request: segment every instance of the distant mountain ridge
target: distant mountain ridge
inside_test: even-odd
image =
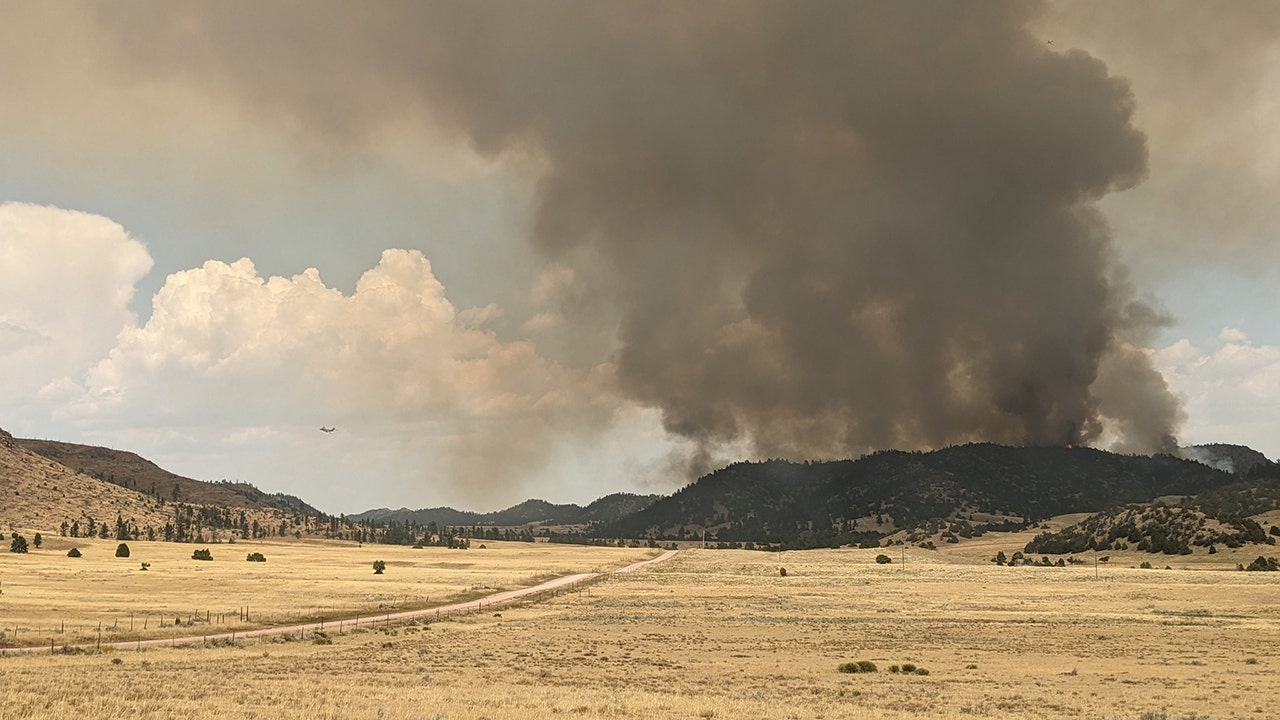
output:
[[[614,493],[598,499],[584,507],[574,504],[555,504],[539,499],[532,499],[499,511],[484,513],[457,510],[449,507],[441,507],[412,510],[405,508],[394,510],[383,508],[370,510],[354,515],[350,515],[346,518],[356,522],[371,521],[377,523],[414,523],[423,526],[433,522],[440,526],[489,526],[512,527],[536,524],[550,526],[605,524],[615,522],[626,516],[642,510],[660,499],[661,495],[642,495],[627,493]]]

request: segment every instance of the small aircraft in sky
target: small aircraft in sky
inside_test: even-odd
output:
[[[335,432],[336,428],[334,427],[323,426],[318,429],[322,432],[329,433]]]

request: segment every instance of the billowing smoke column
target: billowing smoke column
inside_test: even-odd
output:
[[[1096,200],[1141,181],[1147,164],[1144,137],[1130,124],[1134,104],[1126,83],[1084,52],[1060,52],[1024,29],[1037,7],[1026,2],[732,2],[349,3],[148,5],[135,18],[111,8],[121,33],[149,32],[150,42],[126,43],[142,64],[202,78],[263,110],[287,116],[334,138],[357,136],[387,114],[423,110],[489,155],[517,145],[536,148],[546,162],[531,240],[548,262],[573,267],[575,307],[610,306],[617,321],[616,379],[627,397],[661,409],[667,429],[708,446],[748,438],[760,456],[836,456],[878,447],[928,447],[974,440],[1048,445],[1113,439],[1126,449],[1146,452],[1170,446],[1180,410],[1138,346],[1161,320],[1123,283]]]

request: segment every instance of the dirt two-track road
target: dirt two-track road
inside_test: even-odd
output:
[[[373,615],[355,616],[351,618],[240,631],[113,643],[102,643],[99,647],[111,649],[140,649],[221,642],[331,630],[349,627],[371,626],[401,622],[422,618],[436,618],[473,612],[504,605],[529,596],[565,589],[605,576],[633,573],[655,563],[666,561],[677,554],[677,550],[668,550],[652,559],[635,563],[610,571],[572,574],[556,578],[533,586],[500,592],[477,599],[435,607]],[[1,652],[7,654],[54,652],[63,648],[30,647],[26,648],[11,648]],[[84,645],[78,647],[94,647],[94,645]]]

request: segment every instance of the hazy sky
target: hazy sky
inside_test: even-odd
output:
[[[294,493],[333,513],[403,505],[496,509],[529,497],[581,502],[618,490],[668,493],[719,462],[747,457],[835,458],[882,447],[925,448],[966,441],[1079,442],[1143,453],[1178,443],[1239,442],[1280,458],[1280,320],[1280,7],[1271,2],[855,3],[69,2],[0,2],[0,424],[14,434],[129,448],[180,474]]]

